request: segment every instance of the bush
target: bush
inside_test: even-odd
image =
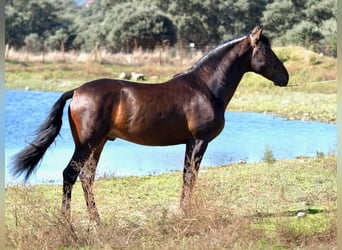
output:
[[[271,148],[267,147],[264,150],[263,156],[262,160],[267,163],[269,164],[273,164],[276,161]]]

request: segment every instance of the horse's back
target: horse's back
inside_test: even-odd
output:
[[[222,126],[222,117],[215,110],[211,101],[204,92],[199,91],[197,86],[180,77],[161,84],[143,84],[120,80],[110,79],[101,79],[89,82],[83,85],[75,91],[74,96],[70,104],[70,121],[75,141],[84,144],[97,140],[121,138],[139,144],[160,146],[186,143],[191,137],[202,136],[215,137]]]
[[[84,145],[94,140],[107,139],[114,139],[117,137],[141,144],[152,145],[173,144],[184,143],[183,137],[188,136],[186,120],[183,109],[184,104],[179,96],[181,91],[177,88],[177,84],[171,86],[167,83],[155,84],[145,84],[113,79],[98,79],[84,84],[75,90],[73,98],[70,104],[69,118],[75,142]],[[170,137],[166,138],[166,134],[175,134],[178,132],[177,139]]]

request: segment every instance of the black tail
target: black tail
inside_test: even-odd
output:
[[[17,176],[22,175],[25,171],[25,182],[29,178],[40,161],[44,155],[48,147],[52,144],[59,133],[62,125],[63,110],[67,100],[73,97],[74,90],[70,90],[72,91],[65,92],[57,101],[53,106],[48,116],[38,129],[36,133],[36,138],[20,152],[14,156],[13,161],[13,174]]]

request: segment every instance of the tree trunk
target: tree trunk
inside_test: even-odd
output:
[[[9,55],[10,45],[8,44],[6,44],[5,51],[5,59],[8,60],[9,59]]]
[[[65,63],[65,48],[64,43],[62,40],[60,47],[60,49],[62,53],[62,62]]]

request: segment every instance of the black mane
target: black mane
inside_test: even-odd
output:
[[[181,75],[186,74],[195,70],[201,66],[208,58],[215,57],[217,54],[222,53],[222,50],[226,50],[232,47],[237,43],[241,41],[247,37],[247,35],[245,35],[240,37],[227,40],[221,43],[217,46],[210,50],[206,53],[196,62],[188,69],[175,75],[174,75],[173,79],[174,78]],[[266,37],[267,41],[269,40]]]

